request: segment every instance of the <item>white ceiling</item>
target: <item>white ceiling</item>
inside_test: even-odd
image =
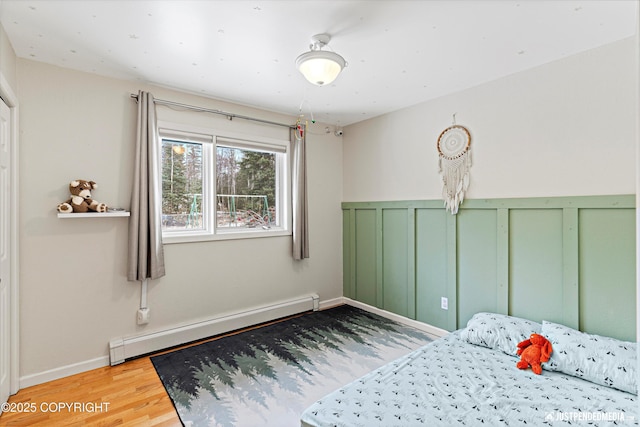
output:
[[[567,0],[383,1],[228,1],[0,0],[0,20],[18,57],[112,77],[136,80],[293,115],[303,114],[308,118],[343,126],[467,88],[634,35],[638,13],[638,0],[571,1]],[[328,32],[332,37],[329,47],[348,61],[348,66],[332,85],[318,88],[307,83],[295,68],[295,57],[308,50],[313,34]]]

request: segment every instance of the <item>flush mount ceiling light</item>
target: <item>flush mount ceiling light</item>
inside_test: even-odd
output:
[[[331,38],[328,34],[319,34],[312,37],[313,42],[310,46],[311,51],[301,54],[296,60],[296,65],[298,69],[308,81],[315,85],[322,86],[332,83],[347,64],[343,57],[334,52],[320,50],[328,44]]]

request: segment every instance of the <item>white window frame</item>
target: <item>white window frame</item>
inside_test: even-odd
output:
[[[162,144],[163,139],[171,139],[202,144],[203,198],[203,229],[195,230],[163,230],[163,243],[168,244],[207,241],[288,236],[292,235],[290,150],[290,141],[255,135],[249,135],[236,132],[218,130],[168,122],[158,121],[159,143]],[[217,228],[217,215],[215,179],[216,175],[216,163],[215,158],[218,145],[229,147],[259,151],[274,152],[278,154],[276,158],[276,201],[279,218],[279,225],[268,230],[260,229],[237,229]]]

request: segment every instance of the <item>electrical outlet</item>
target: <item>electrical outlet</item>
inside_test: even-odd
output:
[[[140,308],[137,312],[137,324],[140,325],[148,324],[149,322],[149,309],[147,308]]]
[[[448,310],[448,298],[444,297],[441,297],[441,309],[446,310]]]

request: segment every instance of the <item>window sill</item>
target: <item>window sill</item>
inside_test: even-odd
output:
[[[213,234],[203,233],[199,234],[195,233],[184,233],[180,234],[176,233],[163,233],[163,244],[169,244],[190,243],[212,241],[249,239],[275,237],[291,236],[292,232],[288,230],[275,230],[273,231],[242,231],[226,232],[222,231],[217,234]]]

